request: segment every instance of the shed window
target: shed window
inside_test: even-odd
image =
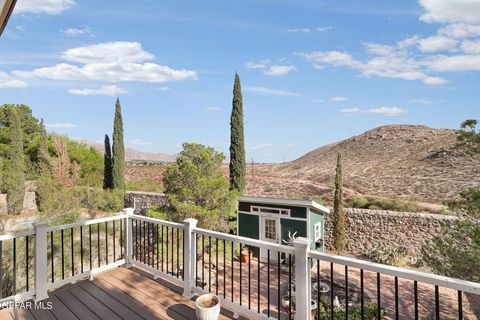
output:
[[[314,229],[314,241],[316,242],[321,239],[321,226],[322,226],[321,222],[319,222],[315,224]]]
[[[290,210],[284,209],[271,208],[267,207],[262,207],[252,206],[251,209],[252,212],[264,213],[269,214],[277,214],[284,215],[288,216],[290,214]]]

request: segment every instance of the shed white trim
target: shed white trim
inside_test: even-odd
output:
[[[242,202],[248,202],[258,204],[282,205],[293,206],[298,206],[307,207],[313,209],[318,210],[326,214],[330,213],[331,209],[316,202],[311,200],[299,199],[290,199],[278,198],[262,197],[240,196],[238,200]]]

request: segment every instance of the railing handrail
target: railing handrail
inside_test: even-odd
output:
[[[310,251],[309,250],[308,255],[310,258],[317,259],[321,261],[326,261],[342,265],[379,273],[382,275],[388,275],[404,279],[416,281],[423,283],[434,285],[476,294],[480,294],[480,283],[443,276],[409,269],[392,266],[363,260],[344,256],[341,256],[333,254]]]
[[[284,245],[271,243],[266,241],[258,240],[241,236],[228,234],[201,228],[193,228],[192,230],[193,232],[201,235],[210,236],[216,237],[216,238],[229,241],[238,242],[242,244],[278,251],[289,254],[294,254],[295,249],[291,246]]]
[[[143,216],[134,214],[129,216],[130,217],[139,220],[147,222],[149,222],[164,225],[170,227],[181,229],[184,229],[185,227],[186,226],[182,223],[177,223],[169,221]]]
[[[78,227],[87,225],[91,225],[101,223],[107,222],[115,220],[120,220],[126,218],[126,214],[117,214],[117,215],[100,218],[90,220],[86,220],[75,223],[70,224],[60,225],[48,227],[46,229],[47,232],[64,230]]]
[[[10,240],[16,238],[24,237],[32,235],[36,234],[34,233],[36,232],[32,229],[30,230],[24,231],[16,233],[6,234],[0,235],[0,241]]]

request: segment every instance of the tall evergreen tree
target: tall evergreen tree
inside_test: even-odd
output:
[[[109,136],[107,134],[105,135],[104,146],[105,150],[104,155],[104,171],[103,188],[106,189],[111,189],[113,188],[112,165],[112,156]]]
[[[9,143],[9,147],[7,153],[7,160],[3,167],[2,188],[7,193],[7,208],[9,214],[15,214],[21,212],[23,208],[23,202],[25,191],[25,162],[23,148],[23,133],[20,120],[15,106],[8,106],[7,111]]]
[[[115,109],[114,127],[113,134],[112,161],[112,171],[113,183],[112,185],[113,189],[125,189],[125,176],[124,172],[125,152],[124,142],[123,135],[123,122],[121,112],[121,107],[120,102],[118,97],[117,99]]]
[[[229,167],[230,171],[230,188],[236,190],[240,193],[244,191],[245,187],[246,163],[245,155],[244,136],[243,107],[243,103],[240,80],[239,76],[236,72],[235,76],[233,92],[232,109],[230,125],[231,133],[230,156],[230,163]]]
[[[339,252],[343,252],[346,248],[347,240],[346,242],[345,225],[345,216],[343,204],[343,171],[342,158],[340,152],[337,156],[337,162],[335,182],[334,206],[333,229],[333,243],[334,249]]]

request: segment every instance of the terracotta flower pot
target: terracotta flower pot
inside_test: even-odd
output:
[[[244,263],[248,263],[249,261],[250,258],[250,261],[253,255],[253,251],[244,249],[246,250],[244,250],[241,251],[241,262]]]

